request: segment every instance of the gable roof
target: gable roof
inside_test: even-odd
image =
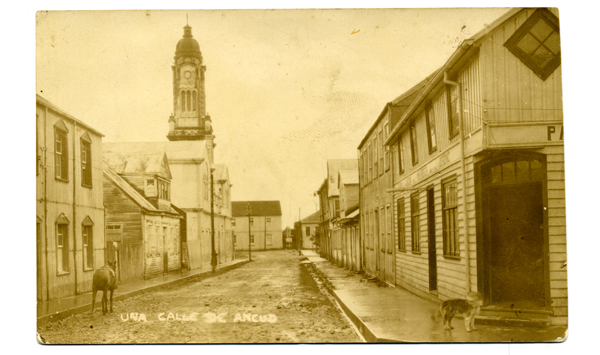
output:
[[[359,182],[359,178],[358,169],[341,169],[343,170],[339,170],[339,176],[338,187],[341,187],[341,184],[358,184]]]
[[[62,116],[71,120],[84,127],[88,130],[102,137],[105,137],[102,133],[88,125],[71,115],[67,113],[43,97],[36,93],[36,103],[45,106],[50,109],[54,111]]]
[[[134,153],[125,154],[111,153],[104,153],[104,159],[111,169],[115,171],[118,174],[155,174],[170,180],[172,179],[167,158],[166,153],[154,152],[145,153],[139,152]]]
[[[143,209],[149,212],[161,213],[164,212],[180,215],[171,205],[170,211],[165,211],[159,210],[150,202],[142,195],[137,191],[127,182],[113,170],[110,167],[105,160],[103,163],[103,171],[104,175],[127,195],[129,196],[129,198]]]
[[[203,160],[208,160],[208,154],[206,145],[206,141],[167,141],[163,142],[102,142],[103,154],[109,155],[112,154],[125,154],[142,153],[146,154],[157,153],[166,153],[167,157],[169,161],[184,160],[195,160],[199,162]]]
[[[303,223],[320,223],[320,218],[321,212],[320,210],[306,217],[299,222]]]
[[[247,207],[250,203],[251,211],[251,216],[282,216],[280,201],[232,201],[232,216],[235,217],[248,216]]]
[[[358,170],[358,159],[332,159],[327,161],[328,181],[328,197],[335,196],[339,195],[338,181],[338,174],[340,170],[354,169]]]

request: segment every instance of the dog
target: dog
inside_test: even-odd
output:
[[[444,329],[448,330],[455,329],[451,326],[451,322],[455,315],[460,314],[464,315],[464,322],[466,330],[469,332],[478,329],[474,327],[475,316],[479,314],[483,301],[481,295],[477,292],[470,292],[465,299],[450,299],[443,302],[438,310],[432,316],[432,320],[437,321],[442,318],[443,318]]]

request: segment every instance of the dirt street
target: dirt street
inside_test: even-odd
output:
[[[104,316],[97,310],[93,316],[88,312],[40,327],[38,331],[46,342],[53,344],[124,343],[317,343],[361,342],[348,321],[341,312],[319,288],[307,268],[301,265],[296,251],[280,250],[280,251],[252,252],[252,262],[219,276],[142,295],[114,303],[114,313]]]

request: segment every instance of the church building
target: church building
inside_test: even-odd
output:
[[[185,25],[183,37],[177,44],[172,68],[173,82],[173,112],[169,119],[168,141],[158,142],[148,142],[106,143],[102,145],[106,154],[133,154],[166,153],[172,177],[171,186],[171,202],[186,213],[185,236],[182,235],[182,262],[191,269],[210,269],[213,247],[216,255],[216,263],[222,263],[232,260],[234,251],[231,224],[231,204],[230,191],[231,185],[226,166],[214,163],[214,137],[210,116],[206,113],[205,92],[205,74],[206,70],[198,42],[193,38],[191,26]],[[211,203],[214,199],[214,225],[211,220]],[[211,235],[214,227],[214,242]]]

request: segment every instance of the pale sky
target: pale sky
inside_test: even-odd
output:
[[[284,227],[293,225],[300,213],[303,218],[316,211],[318,200],[314,195],[325,177],[327,159],[356,158],[356,148],[385,105],[442,65],[462,40],[471,36],[506,12],[507,8],[482,9],[253,10],[81,11],[39,12],[37,18],[36,91],[59,107],[105,134],[104,141],[165,141],[172,107],[172,66],[176,44],[182,36],[187,14],[194,38],[199,42],[206,67],[206,103],[216,137],[215,162],[228,165],[234,200],[281,200]]]

